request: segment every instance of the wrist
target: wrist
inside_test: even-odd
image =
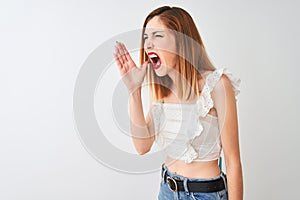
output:
[[[130,90],[128,91],[130,96],[133,97],[141,97],[141,88],[139,87],[133,90]]]

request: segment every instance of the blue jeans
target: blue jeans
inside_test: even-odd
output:
[[[225,175],[222,171],[220,175],[212,178],[188,178],[180,175],[174,174],[168,170],[164,162],[163,164],[162,164],[161,179],[160,188],[158,196],[158,200],[227,200],[228,198],[228,194],[227,185],[225,177]],[[206,193],[198,192],[190,192],[187,187],[187,184],[185,184],[189,181],[201,181],[212,180],[220,178],[221,177],[222,177],[224,181],[225,185],[225,189],[217,192]],[[167,182],[164,181],[164,175],[168,175],[178,180],[180,180],[184,181],[185,188],[185,191],[179,191],[173,192],[173,191],[169,189]]]

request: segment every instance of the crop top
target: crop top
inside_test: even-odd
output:
[[[206,76],[205,83],[202,91],[196,102],[192,104],[188,103],[181,104],[171,103],[164,103],[160,100],[153,101],[151,111],[155,132],[155,141],[160,149],[163,149],[168,156],[174,159],[183,160],[187,163],[194,161],[198,162],[215,160],[219,158],[222,150],[218,121],[218,117],[207,113],[214,106],[213,101],[211,97],[211,93],[214,87],[220,78],[222,74],[226,74],[232,84],[235,94],[235,98],[237,101],[237,96],[240,92],[239,87],[241,80],[234,77],[228,69],[224,67],[225,68],[216,69]]]

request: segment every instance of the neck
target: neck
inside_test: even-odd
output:
[[[168,76],[171,78],[172,82],[172,83],[169,89],[174,93],[176,94],[177,92],[177,85],[175,84],[177,84],[175,80],[175,74],[173,70],[172,72],[168,73]]]

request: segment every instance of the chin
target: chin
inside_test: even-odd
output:
[[[160,68],[155,70],[154,68],[154,70],[156,75],[160,77],[164,77],[164,76],[168,75],[167,70],[165,70],[165,67],[161,66]]]

